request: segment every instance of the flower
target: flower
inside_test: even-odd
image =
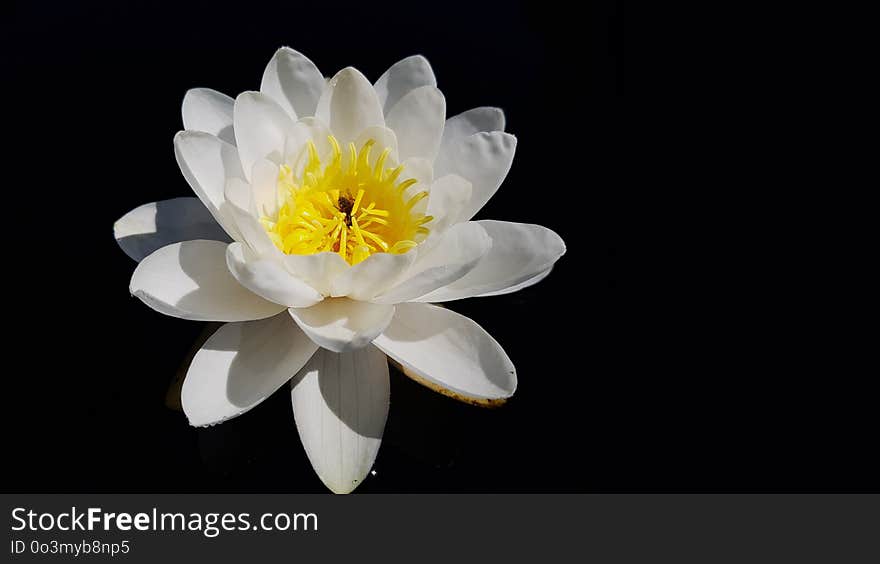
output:
[[[389,370],[386,356],[419,382],[458,399],[478,404],[499,403],[514,394],[517,380],[513,364],[499,344],[473,320],[430,303],[513,292],[541,281],[566,249],[559,235],[541,226],[488,220],[470,221],[504,181],[514,155],[517,139],[504,131],[504,115],[498,108],[480,107],[446,119],[445,101],[426,58],[414,55],[395,64],[373,84],[354,68],[345,68],[327,81],[309,59],[290,48],[281,48],[266,67],[259,92],[243,92],[235,100],[210,89],[190,89],[182,103],[184,128],[173,140],[180,170],[199,198],[180,198],[143,205],[115,223],[115,235],[124,251],[139,262],[130,281],[130,292],[158,312],[183,319],[226,322],[196,353],[182,387],[182,405],[191,425],[209,426],[245,413],[289,381],[294,417],[305,452],[321,480],[335,493],[350,493],[368,473],[377,455],[389,407]]]

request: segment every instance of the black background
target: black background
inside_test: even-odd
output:
[[[258,88],[264,66],[278,47],[286,44],[310,56],[325,75],[352,64],[374,80],[393,62],[417,52],[429,58],[452,115],[478,105],[500,105],[519,144],[507,182],[478,217],[545,224],[562,235],[569,249],[547,280],[515,295],[452,302],[451,307],[481,323],[505,348],[518,368],[519,390],[507,406],[493,411],[459,404],[394,374],[392,378],[392,407],[375,470],[357,492],[835,491],[878,489],[866,432],[872,420],[864,405],[843,410],[840,396],[823,392],[840,373],[831,370],[801,370],[826,366],[816,350],[792,345],[787,325],[791,309],[779,285],[756,291],[767,271],[727,243],[714,244],[705,225],[725,218],[725,205],[712,188],[725,180],[725,171],[706,171],[697,197],[681,192],[678,175],[657,165],[676,152],[676,126],[659,132],[638,116],[680,112],[657,101],[681,95],[695,109],[700,102],[669,74],[646,91],[641,80],[631,83],[630,54],[654,48],[625,27],[621,3],[595,1],[578,14],[551,2],[272,3],[181,2],[161,7],[153,2],[13,4],[4,17],[7,115],[16,139],[6,158],[9,279],[15,284],[6,353],[17,362],[7,365],[5,488],[21,491],[125,491],[324,492],[299,443],[285,387],[251,413],[216,427],[196,430],[163,402],[170,382],[204,325],[161,316],[127,294],[134,263],[117,247],[112,234],[113,221],[142,203],[191,194],[173,158],[172,137],[181,127],[180,104],[186,89],[203,85],[231,94]]]

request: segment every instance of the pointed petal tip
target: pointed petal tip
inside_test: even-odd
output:
[[[343,483],[334,483],[327,480],[319,474],[318,475],[322,482],[333,494],[340,495],[346,495],[352,493],[362,482],[358,480],[353,480],[351,484]]]
[[[372,89],[372,84],[360,70],[353,66],[347,66],[339,71],[329,79],[328,84],[331,88],[338,86],[340,82],[345,83],[351,81],[355,81],[361,83],[364,85],[369,85]]]
[[[500,122],[501,129],[499,130],[504,131],[506,124],[506,116],[504,111],[502,108],[493,106],[486,106],[485,109],[496,116]]]
[[[419,53],[417,54],[411,55],[403,59],[398,63],[411,62],[418,62],[424,64],[433,74],[433,70],[427,57]]]
[[[206,87],[193,87],[186,90],[184,98],[195,95],[204,94],[228,96],[223,93],[212,88]]]
[[[364,76],[358,69],[353,66],[347,66],[342,69],[335,74],[333,78],[338,79],[343,77],[358,76]]]
[[[265,95],[258,91],[247,90],[240,93],[236,96],[235,101],[238,102],[238,100],[247,98],[251,99],[255,99]]]

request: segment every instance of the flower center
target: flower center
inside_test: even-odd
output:
[[[281,165],[277,183],[278,209],[276,217],[262,216],[261,222],[275,245],[285,254],[311,254],[330,251],[336,252],[351,265],[359,263],[374,253],[384,252],[402,254],[417,246],[430,232],[426,226],[433,218],[415,208],[429,194],[425,190],[410,195],[408,189],[418,182],[414,178],[398,182],[403,166],[385,167],[391,149],[387,148],[371,163],[370,154],[376,140],[370,139],[358,151],[353,143],[349,143],[347,156],[343,154],[335,137],[328,136],[332,151],[327,164],[322,163],[314,142],[308,141],[307,158],[301,174],[296,175],[290,166]]]

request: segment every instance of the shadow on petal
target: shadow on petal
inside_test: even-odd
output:
[[[374,347],[370,346],[347,353],[333,353],[329,351],[323,351],[323,365],[318,374],[319,389],[326,405],[342,423],[358,435],[376,439],[382,439],[387,415],[389,390],[389,370],[385,355]]]
[[[229,271],[226,262],[226,243],[219,242],[192,241],[180,243],[178,258],[179,265],[184,274],[192,280],[196,288],[181,296],[174,305],[178,308],[187,311],[215,311],[220,305],[235,313],[234,321],[263,319],[272,316],[284,310],[286,306],[275,304],[266,300],[240,285]]]
[[[403,373],[430,388],[465,402],[489,406],[500,404],[515,392],[517,381],[514,365],[502,348],[486,331],[471,319],[447,309],[427,304],[399,304],[390,327],[373,342],[401,367]]]
[[[155,231],[128,235],[117,239],[118,243],[125,253],[135,260],[139,261],[160,248],[176,242],[197,239],[217,240],[231,243],[231,239],[213,217],[204,205],[196,198],[183,197],[155,202],[152,207],[156,210],[153,219]],[[144,216],[140,221],[144,222],[144,230],[149,229],[150,217]],[[126,214],[125,218],[145,207],[145,206]]]
[[[316,348],[298,329],[290,318],[283,313],[269,319],[250,323],[251,331],[245,340],[241,332],[228,339],[211,343],[211,348],[218,351],[232,351],[235,355],[229,365],[226,384],[226,396],[231,404],[243,407],[251,407],[257,402],[270,395],[286,381],[294,376],[313,354]],[[274,377],[265,377],[271,373]]]

